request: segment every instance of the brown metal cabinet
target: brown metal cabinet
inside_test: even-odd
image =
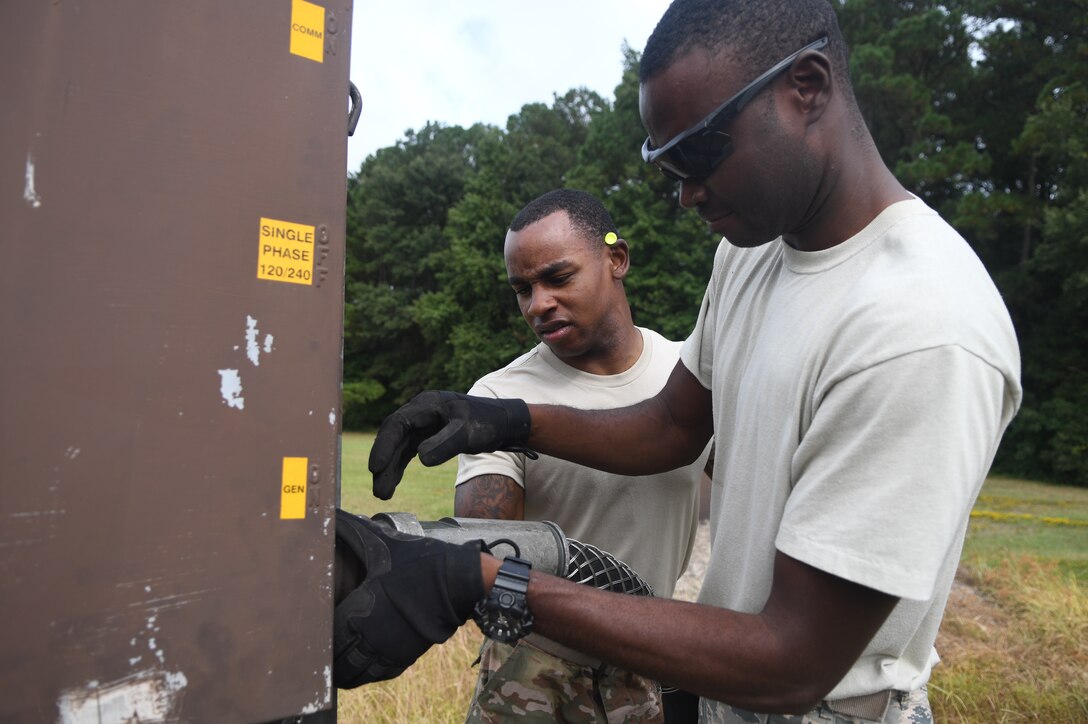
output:
[[[331,564],[339,453],[350,0],[189,0],[185,2],[5,0],[0,6],[5,35],[0,50],[0,561],[0,722],[259,722],[331,710]]]

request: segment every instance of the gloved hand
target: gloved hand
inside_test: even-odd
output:
[[[334,616],[333,679],[337,688],[349,688],[397,677],[434,644],[446,641],[471,615],[475,603],[485,596],[480,562],[481,540],[455,545],[436,539],[407,535],[338,509],[336,531],[336,568],[338,575],[346,571],[358,583],[348,594],[341,580],[337,580]]]
[[[498,399],[470,396],[452,392],[428,391],[419,394],[382,422],[371,451],[368,467],[374,477],[373,488],[374,495],[384,500],[391,498],[407,464],[418,451],[421,462],[428,466],[437,465],[460,453],[476,453],[506,450],[529,452],[523,446],[530,432],[530,416],[527,404],[519,399]]]

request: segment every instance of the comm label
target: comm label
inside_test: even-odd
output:
[[[297,284],[313,285],[314,248],[315,226],[261,217],[259,231],[259,248],[257,278]]]
[[[324,52],[325,8],[305,0],[292,0],[290,47],[290,53],[318,62],[322,64]]]
[[[281,502],[280,519],[305,519],[306,505],[307,476],[308,457],[284,457],[282,466],[281,487]]]

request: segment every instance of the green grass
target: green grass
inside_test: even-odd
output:
[[[950,602],[937,644],[943,659],[930,680],[930,693],[936,720],[959,722],[1088,722],[1088,580],[1088,489],[1052,485],[994,476],[988,479],[974,508],[961,562],[960,579],[970,585],[969,594]]]
[[[988,479],[975,507],[963,553],[960,578],[969,594],[950,601],[937,646],[943,659],[930,680],[930,696],[937,722],[1088,722],[1088,490],[999,477]],[[339,693],[338,720],[347,723],[462,722],[477,674],[471,665],[481,638],[474,626],[466,625],[446,644],[432,648],[417,664],[395,680]],[[452,515],[456,460],[430,469],[413,460],[392,501],[380,501],[371,495],[371,478],[366,466],[374,434],[346,433],[343,441],[342,508],[358,513],[411,512],[422,522]]]
[[[413,459],[406,469],[404,479],[397,489],[392,499],[384,501],[374,497],[372,493],[372,478],[366,467],[374,437],[374,433],[344,433],[342,447],[341,508],[357,514],[370,515],[379,512],[406,512],[414,514],[420,521],[438,520],[453,514],[454,484],[457,468],[456,458],[433,468],[424,467],[417,459]]]
[[[393,680],[338,693],[337,720],[345,724],[400,724],[409,722],[446,723],[463,722],[479,670],[471,666],[483,637],[472,623],[461,628],[446,644],[434,647],[401,676]],[[420,521],[437,520],[453,514],[454,484],[457,468],[456,459],[430,469],[414,460],[407,467],[404,478],[390,501],[383,501],[372,496],[372,477],[366,468],[374,433],[344,433],[342,449],[341,507],[351,512],[368,515],[380,512],[406,512],[414,514]]]
[[[1053,485],[1001,477],[991,477],[986,483],[975,506],[963,556],[964,563],[970,567],[985,567],[998,564],[1012,556],[1027,555],[1040,562],[1055,565],[1059,571],[1072,575],[1080,584],[1088,583],[1088,489]]]

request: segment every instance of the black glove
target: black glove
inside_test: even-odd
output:
[[[474,605],[485,596],[480,562],[481,540],[455,545],[435,539],[407,535],[338,509],[336,531],[337,573],[347,572],[361,582],[342,598],[344,587],[338,579],[334,614],[333,679],[336,686],[345,689],[397,677],[434,644],[446,641],[471,615]]]
[[[421,462],[428,466],[437,465],[460,453],[475,453],[509,450],[535,455],[523,447],[530,430],[530,416],[527,404],[519,399],[498,399],[470,396],[452,392],[427,391],[419,394],[383,421],[371,450],[368,467],[374,477],[373,488],[374,495],[384,500],[391,498],[407,464],[418,451]]]

